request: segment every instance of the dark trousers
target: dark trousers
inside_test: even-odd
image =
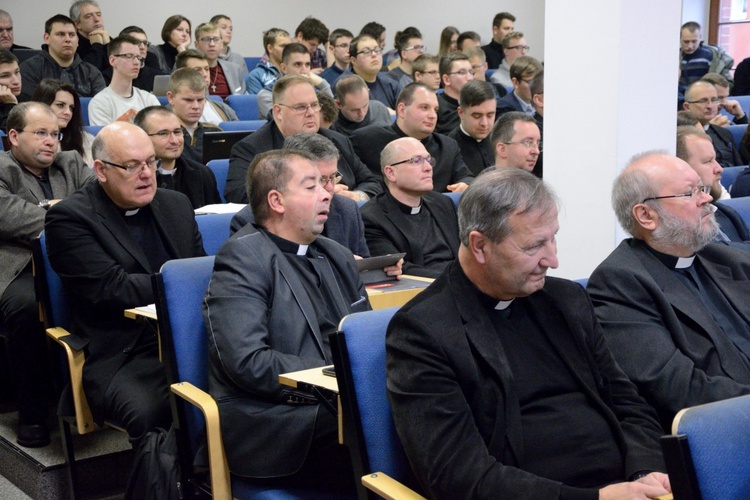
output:
[[[42,323],[39,320],[32,270],[30,263],[9,285],[0,298],[0,317],[6,329],[6,349],[11,379],[18,393],[19,424],[42,424],[47,418],[51,390],[49,364],[46,339]]]
[[[105,393],[104,412],[105,419],[115,422],[126,429],[134,446],[137,446],[139,440],[148,432],[158,427],[169,429],[172,420],[169,399],[169,392],[165,368],[158,358],[158,348],[156,337],[152,336],[147,341],[139,342],[131,352],[127,360],[113,377]]]

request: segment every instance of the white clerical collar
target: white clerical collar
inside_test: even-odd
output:
[[[419,214],[421,210],[421,203],[419,206],[410,208],[410,214],[413,215]]]
[[[464,129],[462,124],[459,124],[460,131],[465,135],[468,137],[473,139],[477,141],[477,142],[481,142],[481,140],[476,139],[473,137]]]
[[[695,258],[695,255],[692,256],[687,258],[678,257],[674,268],[677,269],[684,269],[688,268],[692,266]]]
[[[495,310],[502,311],[506,309],[510,306],[514,299],[510,299],[512,300],[504,301],[499,301],[494,308]]]
[[[308,253],[307,252],[309,245],[299,245],[297,252],[297,255],[300,256],[304,256]]]
[[[170,176],[175,174],[176,172],[176,168],[174,168],[170,170],[165,169],[161,167],[159,167],[158,170],[159,174],[162,175],[166,175]]]
[[[140,208],[136,208],[138,209],[130,210],[129,210],[125,212],[125,216],[131,216],[135,215],[139,212]]]

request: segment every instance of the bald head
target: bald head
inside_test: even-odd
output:
[[[685,91],[685,101],[683,104],[684,109],[689,111],[699,119],[704,126],[719,113],[719,105],[718,92],[712,83],[700,80],[691,84]]]

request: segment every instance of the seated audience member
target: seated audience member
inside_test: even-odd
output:
[[[470,48],[477,47],[481,47],[481,36],[477,33],[473,31],[467,31],[460,34],[457,40],[457,46],[459,52],[463,52]]]
[[[324,93],[318,93],[318,99],[320,106],[320,128],[330,129],[333,124],[338,120],[339,111],[333,98]]]
[[[280,66],[282,75],[298,75],[307,78],[314,87],[317,92],[321,92],[333,97],[331,88],[327,81],[322,78],[317,74],[311,71],[310,55],[309,51],[304,45],[295,42],[285,46],[282,55],[282,61]],[[270,119],[270,113],[273,106],[273,89],[275,84],[274,80],[274,84],[270,84],[263,88],[258,94],[258,119]]]
[[[382,65],[382,50],[376,40],[366,35],[359,35],[350,42],[350,68],[341,75],[346,76],[350,74],[357,74],[366,82],[370,91],[370,98],[381,102],[390,108],[395,109],[397,99],[402,87],[385,73],[380,72]]]
[[[195,48],[203,52],[209,64],[210,80],[208,91],[210,95],[218,95],[223,99],[232,94],[245,94],[244,72],[240,66],[218,57],[224,45],[218,26],[212,23],[203,23],[195,29]]]
[[[366,35],[376,40],[383,53],[383,71],[389,70],[398,65],[398,53],[396,49],[386,52],[385,53],[387,35],[385,26],[375,21],[372,21],[365,24],[360,30],[359,35]],[[398,37],[400,32],[397,32],[394,37],[394,47],[395,45],[395,41]]]
[[[101,72],[110,67],[108,59],[108,45],[110,41],[110,37],[104,25],[103,17],[98,2],[94,0],[78,0],[73,2],[69,10],[69,16],[74,21],[78,37],[78,45],[76,53],[82,60],[91,64]]]
[[[540,62],[531,57],[524,56],[516,59],[511,66],[510,74],[513,88],[511,92],[498,101],[498,117],[505,113],[513,111],[521,111],[533,117],[536,111],[532,102],[532,98],[530,84],[536,74],[543,70]]]
[[[17,103],[22,90],[22,77],[16,56],[8,50],[4,48],[0,50],[0,129],[5,133],[8,116]]]
[[[703,77],[706,73],[718,73],[727,79],[731,85],[732,81],[731,69],[735,66],[732,57],[719,47],[705,44],[701,40],[701,25],[691,21],[682,25],[680,32],[680,55],[681,63],[679,84],[684,87]]]
[[[327,81],[332,88],[334,87],[336,82],[343,72],[347,70],[349,66],[349,49],[350,43],[354,37],[352,33],[345,29],[336,29],[330,35],[328,45],[328,52],[333,55],[334,59],[333,63],[319,75],[320,77]]]
[[[76,53],[78,38],[73,21],[66,16],[59,14],[52,17],[45,22],[44,43],[41,53],[26,60],[20,66],[23,84],[22,88],[23,100],[28,100],[41,80],[45,78],[61,79],[72,84],[81,97],[92,97],[106,87],[105,81],[97,68],[81,59]]]
[[[734,77],[734,83],[731,94],[737,96],[750,95],[750,57],[749,57],[742,60],[737,66],[734,72],[733,79]]]
[[[439,58],[436,56],[428,54],[422,54],[413,61],[412,66],[412,74],[414,82],[424,84],[436,92],[440,87],[441,81],[439,69]]]
[[[183,155],[192,160],[199,163],[203,162],[203,136],[206,131],[217,131],[221,130],[218,126],[201,121],[206,101],[206,84],[204,78],[196,71],[186,67],[174,71],[170,78],[167,94],[170,109],[176,114],[182,126],[185,145]]]
[[[370,253],[367,247],[364,234],[364,226],[357,203],[347,197],[335,194],[335,187],[341,179],[341,175],[337,170],[340,154],[334,143],[320,134],[304,133],[290,136],[284,140],[283,149],[287,151],[303,151],[309,154],[314,158],[313,162],[321,174],[320,178],[324,189],[331,195],[331,200],[327,218],[321,235],[331,239],[348,248],[355,257],[370,257]],[[249,223],[254,222],[252,206],[248,204],[232,218],[230,229],[231,235]]]
[[[747,252],[730,246],[711,243],[719,229],[711,207],[710,186],[702,184],[700,176],[681,159],[658,153],[647,153],[634,158],[617,178],[613,187],[612,203],[620,225],[633,237],[622,242],[593,272],[587,286],[609,346],[616,360],[644,397],[657,410],[663,426],[668,427],[679,409],[750,393],[750,343],[748,337],[750,310],[745,292],[749,283],[750,256]]]
[[[720,113],[710,122],[720,126],[731,124],[748,124],[748,118],[738,101],[728,98],[730,94],[730,83],[725,77],[717,73],[706,73],[700,80],[713,84],[717,91],[717,96],[719,100],[718,109],[724,110],[731,115],[731,119],[725,115]]]
[[[471,47],[463,51],[469,58],[472,68],[475,72],[474,77],[475,80],[486,81],[486,72],[488,68],[486,57],[484,51],[479,47]],[[509,93],[505,86],[491,82],[488,82],[492,87],[498,101],[503,97]]]
[[[231,18],[223,14],[213,15],[209,22],[218,26],[223,46],[221,51],[219,54],[219,58],[239,66],[242,72],[243,80],[247,76],[249,72],[246,61],[242,55],[232,51],[229,45],[231,43],[233,36],[233,24]]]
[[[390,142],[381,153],[382,172],[386,187],[386,191],[377,195],[361,208],[367,244],[373,256],[405,252],[403,269],[406,274],[436,278],[456,258],[459,241],[455,205],[451,199],[433,191],[432,169],[435,162],[421,142],[411,137],[403,137]]]
[[[176,55],[175,68],[178,69],[185,67],[196,70],[204,79],[206,86],[206,96],[205,105],[199,122],[209,123],[217,126],[224,121],[238,121],[237,113],[230,106],[224,102],[218,102],[208,97],[208,87],[210,84],[210,75],[209,64],[204,54],[196,49],[188,49]]]
[[[745,167],[737,176],[729,189],[731,196],[735,198],[741,197],[750,196],[750,171]],[[743,153],[747,153],[750,152],[750,133],[747,128],[741,139],[740,148]]]
[[[393,120],[387,107],[382,102],[370,99],[370,91],[363,79],[357,75],[349,75],[339,79],[336,83],[335,103],[339,110],[338,120],[333,125],[331,129],[350,137],[354,131],[370,125],[387,126],[392,124]]]
[[[136,115],[134,123],[145,131],[150,138],[157,158],[160,162],[155,174],[158,188],[175,190],[186,195],[195,209],[211,204],[222,204],[214,174],[207,166],[183,156],[184,146],[184,138],[179,119],[172,111],[160,106],[151,106],[142,110]]]
[[[258,94],[261,90],[267,86],[272,86],[278,78],[283,75],[281,68],[283,50],[291,41],[288,32],[282,29],[276,28],[271,28],[263,33],[263,42],[265,53],[267,60],[261,62],[245,77],[246,91],[249,94]]]
[[[228,465],[232,474],[260,479],[265,484],[278,484],[287,487],[324,487],[353,493],[354,481],[348,450],[337,443],[338,428],[336,416],[320,405],[314,395],[280,385],[279,374],[332,364],[328,335],[336,330],[340,319],[348,314],[371,309],[351,251],[328,238],[319,238],[328,217],[331,195],[322,185],[314,157],[304,151],[266,151],[255,157],[249,169],[247,188],[255,222],[240,229],[219,250],[210,283],[204,299],[204,317],[209,339],[209,383],[211,395],[218,403]]]
[[[741,157],[739,147],[735,142],[730,131],[721,126],[710,123],[719,113],[719,100],[717,91],[715,86],[708,82],[699,80],[689,85],[685,92],[685,101],[683,105],[684,109],[689,111],[696,115],[701,122],[706,133],[711,137],[719,164],[725,168],[730,166],[747,165],[748,161]]]
[[[16,50],[29,50],[31,47],[21,46],[14,43],[14,33],[12,16],[7,11],[0,9],[0,48],[13,52]]]
[[[462,157],[458,145],[455,140],[434,131],[436,125],[438,104],[435,92],[429,87],[420,83],[413,83],[406,86],[399,96],[396,110],[397,116],[396,121],[389,126],[372,125],[355,131],[351,137],[355,152],[368,168],[382,178],[382,170],[380,166],[380,153],[388,143],[401,137],[412,137],[422,142],[429,153],[436,161],[432,171],[433,189],[438,192],[459,192],[465,190],[473,178]]]
[[[148,50],[151,45],[147,35],[143,29],[137,26],[128,26],[119,33],[119,36],[126,35],[130,36],[138,41],[138,46],[143,63],[137,78],[133,79],[133,86],[148,92],[152,92],[153,90],[155,76],[162,74],[158,58],[155,52]],[[112,66],[105,69],[102,73],[106,81],[111,81],[112,75]]]
[[[398,52],[399,61],[399,65],[386,73],[386,75],[396,81],[401,88],[415,81],[412,75],[413,69],[412,64],[414,60],[425,52],[425,47],[421,33],[416,27],[406,27],[396,39],[396,48]]]
[[[56,116],[59,129],[62,134],[62,138],[59,142],[59,151],[75,151],[79,153],[89,167],[93,167],[93,159],[91,155],[91,147],[94,139],[93,135],[84,130],[80,100],[73,86],[66,82],[52,79],[44,79],[39,83],[32,96],[31,101],[40,102],[48,105]]]
[[[296,29],[294,42],[304,45],[310,52],[312,73],[319,75],[322,71],[328,67],[326,51],[323,49],[328,40],[329,32],[327,28],[322,22],[315,18],[308,16],[300,24]]]
[[[191,41],[191,22],[185,17],[181,15],[173,15],[166,19],[161,31],[161,37],[164,43],[159,45],[153,46],[154,52],[157,55],[162,74],[171,74],[174,68],[176,56],[181,52],[189,48]]]
[[[456,141],[460,149],[464,161],[474,177],[487,168],[496,164],[494,151],[489,137],[495,121],[496,103],[495,95],[490,84],[484,81],[475,80],[465,83],[460,92],[458,112],[460,123],[448,136]]]
[[[51,205],[72,194],[86,183],[93,174],[77,152],[58,152],[59,132],[58,119],[47,105],[36,102],[25,102],[13,108],[8,119],[8,138],[11,150],[0,152],[0,208],[3,229],[0,233],[0,259],[3,263],[0,273],[0,323],[4,327],[5,345],[9,366],[18,395],[17,443],[24,447],[42,447],[51,443],[47,421],[52,389],[46,350],[46,336],[40,321],[33,279],[31,242],[43,229],[46,211]]]
[[[139,47],[138,40],[128,35],[123,35],[111,40],[107,47],[109,54],[109,62],[113,70],[111,83],[103,90],[94,96],[88,106],[89,118],[89,124],[96,126],[103,126],[116,121],[123,121],[132,122],[137,112],[146,107],[160,105],[158,99],[151,93],[133,86],[133,80],[138,76],[143,61]]]
[[[151,142],[145,132],[130,122],[114,122],[100,131],[93,144],[94,172],[97,180],[49,209],[46,219],[47,249],[52,267],[60,275],[72,317],[72,332],[87,341],[86,363],[83,372],[83,384],[95,421],[114,420],[126,429],[137,451],[144,434],[158,427],[168,429],[171,423],[168,388],[164,366],[159,359],[158,339],[152,325],[123,317],[123,309],[154,303],[151,277],[167,260],[205,255],[191,204],[185,195],[174,191],[157,189],[154,175],[159,163]]]
[[[437,125],[435,130],[439,133],[448,134],[459,126],[460,120],[458,115],[459,93],[464,84],[474,79],[475,72],[471,65],[468,56],[461,52],[454,52],[440,59],[440,75],[443,86],[443,92],[437,95],[439,107]]]
[[[531,102],[534,108],[535,112],[533,116],[536,123],[539,129],[540,135],[540,142],[543,141],[543,126],[544,104],[544,69],[536,73],[529,83]],[[540,148],[540,153],[534,171],[535,175],[541,178],[543,177],[543,153]]]
[[[495,123],[491,133],[490,140],[495,152],[495,167],[508,167],[526,170],[533,173],[539,177],[542,175],[536,171],[539,155],[540,157],[543,147],[539,128],[532,117],[522,112],[510,112],[499,117]]]
[[[458,214],[460,242],[457,259],[429,287],[397,312],[388,328],[386,339],[387,390],[396,428],[412,469],[429,498],[560,498],[652,498],[670,492],[669,478],[661,472],[665,469],[658,438],[663,434],[654,412],[617,365],[605,343],[586,291],[571,281],[544,277],[548,269],[558,267],[555,236],[559,228],[557,198],[542,181],[524,171],[500,169],[482,174],[462,196]]]
[[[504,57],[497,70],[490,77],[491,82],[504,86],[507,88],[513,86],[510,73],[510,69],[514,61],[520,57],[525,56],[530,47],[526,43],[523,33],[519,32],[511,32],[504,37],[502,42]]]
[[[514,31],[515,16],[507,12],[500,12],[493,17],[492,28],[493,34],[492,39],[489,44],[481,47],[485,54],[489,69],[497,69],[500,65],[504,58],[504,53],[502,43],[504,37],[508,34]]]
[[[677,112],[677,126],[691,126],[701,131],[705,131],[700,121],[695,114],[686,110],[682,110]]]
[[[257,154],[282,147],[287,136],[303,133],[317,133],[331,140],[340,152],[338,171],[342,176],[341,180],[335,187],[335,192],[358,201],[365,200],[383,190],[379,179],[367,169],[356,155],[348,138],[334,131],[320,128],[320,105],[314,89],[308,78],[296,75],[287,75],[277,81],[273,90],[273,120],[232,147],[225,196],[228,202],[247,203],[248,197],[245,184],[248,168]]]
[[[458,51],[457,41],[460,34],[459,30],[453,26],[446,26],[441,32],[438,52],[437,57],[441,58],[450,53]]]

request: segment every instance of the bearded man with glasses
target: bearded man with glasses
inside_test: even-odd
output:
[[[592,274],[587,287],[608,344],[618,364],[638,388],[638,392],[657,410],[663,429],[669,429],[675,415],[680,409],[750,393],[750,304],[747,299],[750,288],[750,256],[747,251],[713,242],[719,230],[711,203],[710,186],[703,184],[698,173],[681,159],[661,153],[650,152],[635,157],[617,178],[613,186],[612,203],[620,225],[633,237],[623,241]]]
[[[63,288],[69,300],[73,334],[85,339],[87,354],[82,383],[95,420],[100,425],[105,419],[119,422],[127,431],[136,451],[144,434],[158,427],[168,429],[171,423],[168,388],[164,366],[159,360],[158,340],[153,325],[124,318],[122,310],[154,303],[151,275],[157,272],[167,260],[205,255],[191,203],[183,193],[157,188],[155,173],[160,164],[147,133],[132,123],[116,122],[102,129],[92,144],[93,168],[97,180],[49,209],[45,223],[46,241],[51,266],[61,277]]]
[[[138,111],[149,106],[159,106],[160,104],[156,96],[133,85],[134,80],[138,77],[144,60],[139,47],[139,40],[129,35],[122,35],[111,40],[107,47],[109,58],[109,63],[112,68],[112,78],[109,86],[94,96],[89,104],[89,124],[96,126],[104,126],[115,121],[123,121],[132,122]]]

